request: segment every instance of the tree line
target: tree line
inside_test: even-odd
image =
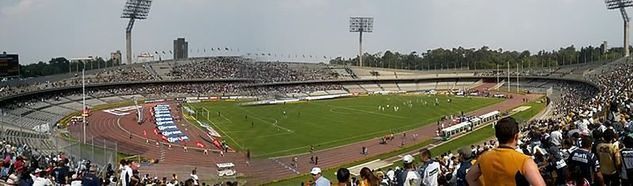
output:
[[[546,68],[583,63],[598,62],[606,61],[616,59],[623,56],[623,48],[618,48],[604,49],[605,46],[596,47],[590,46],[577,49],[573,45],[566,47],[551,51],[542,50],[535,53],[526,50],[521,52],[517,51],[505,51],[500,48],[495,50],[485,46],[478,49],[472,48],[467,49],[461,47],[449,49],[438,48],[421,53],[411,52],[407,54],[403,53],[389,51],[381,52],[375,54],[363,53],[363,66],[372,67],[418,70],[462,69],[476,70],[483,69],[507,68],[509,63],[511,69],[521,65],[524,68]],[[345,59],[346,58],[339,57],[330,60],[330,64],[359,66],[358,57]]]
[[[115,66],[121,65],[118,63],[114,63],[111,59],[107,61],[100,57],[97,57],[92,60],[75,61],[71,61],[63,57],[59,57],[57,58],[53,58],[46,63],[42,61],[26,65],[20,65],[20,77],[35,77],[66,73],[81,73],[81,69],[89,70]]]
[[[590,46],[577,49],[572,44],[571,46],[551,51],[542,50],[534,54],[528,51],[505,51],[500,48],[495,50],[485,46],[478,49],[474,48],[465,49],[461,47],[449,49],[439,48],[420,53],[415,52],[411,52],[407,54],[397,52],[387,51],[374,54],[363,53],[363,66],[374,67],[419,70],[464,69],[474,70],[483,69],[488,69],[503,68],[507,68],[508,63],[512,69],[521,66],[524,68],[544,68],[555,67],[574,64],[607,61],[622,57],[623,49],[619,48],[604,49],[605,46],[596,47]],[[111,59],[106,61],[99,56],[92,60],[78,61],[71,61],[63,57],[53,58],[47,63],[42,61],[36,63],[25,65],[20,65],[20,77],[34,77],[51,75],[65,73],[79,73],[83,68],[89,70],[122,65],[118,63],[114,63]],[[339,57],[330,60],[330,64],[358,66],[358,57],[352,58],[346,58]]]

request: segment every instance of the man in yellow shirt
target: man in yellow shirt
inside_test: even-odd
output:
[[[517,122],[510,117],[500,119],[495,126],[495,135],[499,142],[499,146],[482,154],[468,172],[466,178],[469,185],[474,186],[485,185],[481,182],[492,185],[503,186],[527,185],[538,186],[545,186],[544,181],[535,162],[528,156],[516,151],[519,138],[519,127]]]
[[[604,141],[596,146],[596,149],[600,165],[600,171],[604,180],[604,184],[608,186],[613,185],[619,186],[620,184],[619,176],[618,171],[621,170],[621,157],[619,147],[617,142],[616,144],[616,135],[613,129],[608,129],[604,131],[603,136]]]

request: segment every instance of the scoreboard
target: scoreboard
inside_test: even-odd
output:
[[[0,77],[9,77],[18,76],[20,75],[19,70],[19,58],[17,54],[11,54],[1,53],[0,56]]]

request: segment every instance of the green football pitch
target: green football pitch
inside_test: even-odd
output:
[[[501,102],[501,99],[473,97],[453,97],[429,95],[374,95],[368,96],[351,97],[327,100],[311,101],[273,105],[244,106],[234,101],[218,101],[194,103],[186,105],[196,111],[195,118],[201,122],[209,124],[222,135],[229,144],[242,150],[249,149],[254,157],[271,157],[308,152],[311,145],[317,150],[347,144],[388,134],[411,129],[435,122],[443,116],[448,115],[459,115],[461,111],[468,112],[486,106]],[[436,97],[440,105],[435,105]]]

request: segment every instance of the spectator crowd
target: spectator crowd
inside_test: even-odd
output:
[[[237,78],[252,79],[258,82],[282,82],[299,81],[322,80],[332,80],[337,78],[337,75],[325,65],[319,65],[299,64],[275,62],[254,62],[249,59],[240,57],[214,57],[201,60],[201,59],[190,61],[181,62],[173,65],[171,71],[164,75],[169,76],[173,79],[228,79]],[[105,69],[94,70],[86,73],[85,78],[86,85],[130,82],[156,81],[162,79],[159,74],[146,64],[138,65],[121,66]],[[82,86],[82,77],[80,72],[71,76],[63,78],[43,78],[37,81],[19,80],[12,80],[19,82],[8,83],[0,82],[0,97],[2,97],[41,90],[69,87],[78,86]]]
[[[314,66],[308,65],[293,64],[277,62],[273,63],[269,62],[253,62],[249,59],[240,57],[217,57],[189,63],[175,65],[169,75],[177,79],[215,79],[238,78],[246,78],[253,79],[264,82],[281,82],[336,79],[334,73],[324,65],[318,65]]]
[[[181,179],[175,174],[170,177],[153,177],[148,174],[141,174],[138,168],[140,167],[138,163],[130,160],[121,160],[118,165],[109,164],[100,166],[92,164],[89,160],[77,159],[62,152],[58,153],[44,153],[30,147],[26,144],[12,144],[6,141],[0,141],[0,155],[2,155],[0,162],[0,185],[39,186],[106,186],[110,185],[137,186],[155,185],[162,186],[194,186],[198,185],[221,186],[233,186],[239,184],[235,181],[229,181],[220,183],[208,184],[198,179],[197,172],[195,168],[188,177]]]

